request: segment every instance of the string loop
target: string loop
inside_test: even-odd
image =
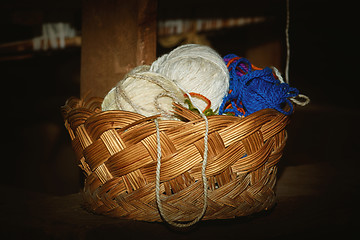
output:
[[[161,201],[160,196],[160,180],[161,160],[162,156],[161,155],[161,150],[160,131],[159,124],[157,119],[154,120],[156,128],[157,146],[157,160],[156,171],[155,188],[156,200],[159,212],[162,217],[166,222],[175,227],[185,228],[193,225],[200,221],[205,214],[208,204],[207,200],[208,194],[208,187],[206,175],[206,168],[208,156],[208,143],[209,125],[208,120],[204,113],[200,109],[193,101],[192,97],[189,93],[185,92],[195,108],[197,108],[200,114],[203,118],[205,123],[204,148],[204,153],[201,173],[203,185],[204,204],[203,205],[202,211],[199,216],[190,222],[186,223],[181,223],[173,221],[168,218],[164,212]]]

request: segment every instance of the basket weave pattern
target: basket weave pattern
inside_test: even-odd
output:
[[[79,165],[87,176],[83,193],[87,207],[94,212],[123,218],[150,221],[161,221],[155,198],[155,176],[157,156],[157,141],[154,117],[145,117],[139,114],[125,111],[101,111],[102,99],[92,98],[87,101],[70,98],[62,109],[66,127],[70,135]],[[277,164],[282,154],[286,139],[285,127],[289,121],[288,117],[272,109],[265,109],[243,118],[228,116],[208,116],[209,127],[208,144],[208,161],[206,169],[206,176],[208,180],[208,206],[203,219],[223,219],[248,215],[270,208],[275,202],[274,188],[276,180]],[[191,221],[201,213],[203,205],[203,185],[201,179],[201,168],[203,159],[205,123],[202,117],[176,104],[175,112],[187,120],[181,121],[159,120],[162,159],[160,180],[162,206],[167,217],[173,221]]]

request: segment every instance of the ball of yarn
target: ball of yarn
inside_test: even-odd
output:
[[[162,114],[162,119],[177,119],[172,112],[173,108],[173,102],[184,103],[184,96],[182,91],[169,79],[158,73],[148,71],[150,67],[148,66],[140,66],[135,68],[130,72],[106,95],[102,104],[102,111],[113,110],[124,110],[138,113],[148,117],[153,115]]]
[[[217,111],[221,103],[223,98],[227,92],[229,87],[229,73],[223,60],[217,52],[211,48],[206,46],[195,44],[187,44],[179,47],[157,59],[151,66],[150,70],[164,75],[175,82],[180,88],[187,92],[193,92],[203,95],[211,101],[211,109]],[[197,99],[193,99],[194,103],[203,111],[207,105],[203,100]]]
[[[271,69],[267,67],[263,69],[258,68],[252,65],[247,59],[239,57],[233,54],[231,54],[224,57],[224,61],[226,62],[229,69],[230,77],[230,90],[228,95],[223,100],[219,113],[221,114],[230,112],[237,116],[246,116],[260,110],[268,108],[276,109],[278,111],[286,115],[290,115],[293,110],[293,104],[287,99],[298,95],[299,91],[295,88],[290,87],[287,83],[280,83],[279,79],[276,79]],[[286,112],[283,108],[286,103],[290,106],[290,110]]]

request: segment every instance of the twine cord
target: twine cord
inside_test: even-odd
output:
[[[285,28],[286,41],[287,53],[286,60],[285,75],[286,83],[289,84],[289,71],[290,53],[290,49],[289,34],[290,16],[289,4],[289,0],[286,0],[286,30]]]
[[[290,48],[289,33],[290,21],[290,17],[289,0],[286,0],[286,27],[285,31],[286,39],[286,43],[287,53],[286,60],[285,75],[286,83],[289,84],[289,73],[290,53]],[[304,106],[310,103],[310,98],[307,96],[303,94],[298,94],[297,98],[293,97],[294,98],[290,98],[291,101],[300,106]],[[279,72],[274,66],[273,68],[275,72],[275,73],[281,82],[284,82]],[[297,100],[300,99],[302,100]]]
[[[158,119],[154,119],[155,124],[156,128],[157,146],[157,160],[155,186],[156,201],[158,206],[159,212],[163,219],[168,223],[173,226],[182,228],[191,226],[197,223],[204,215],[206,211],[208,203],[207,201],[208,191],[208,187],[206,175],[206,168],[208,156],[208,136],[209,132],[208,119],[196,105],[188,92],[184,91],[189,98],[192,103],[194,107],[198,109],[205,122],[204,150],[204,153],[201,174],[202,174],[204,202],[202,212],[195,219],[190,222],[186,223],[180,223],[173,221],[169,220],[165,214],[163,209],[160,197],[160,178],[161,160],[162,156],[161,153],[160,130],[159,126]]]
[[[310,98],[308,96],[299,93],[296,97],[291,97],[290,100],[296,104],[300,106],[304,106],[310,103]],[[275,74],[281,83],[284,83],[283,77],[282,77],[280,72],[276,67],[272,66],[271,68],[272,68]]]

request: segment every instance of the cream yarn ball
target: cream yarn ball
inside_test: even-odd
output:
[[[208,98],[211,102],[211,109],[217,111],[221,104],[224,96],[226,95],[229,88],[229,72],[221,56],[213,49],[207,46],[195,44],[186,44],[178,47],[169,53],[164,55],[156,60],[151,66],[150,71],[159,73],[174,81],[181,89],[189,93],[190,92],[198,93]],[[204,110],[207,104],[202,100],[194,98],[193,100],[198,107],[202,110]]]
[[[172,112],[173,108],[173,102],[184,103],[184,94],[174,82],[158,73],[148,71],[150,67],[148,66],[138,66],[131,71],[106,95],[102,104],[102,111],[113,110],[124,110],[138,113],[148,117],[153,115],[162,114],[162,119],[171,119],[175,120],[177,119]]]

